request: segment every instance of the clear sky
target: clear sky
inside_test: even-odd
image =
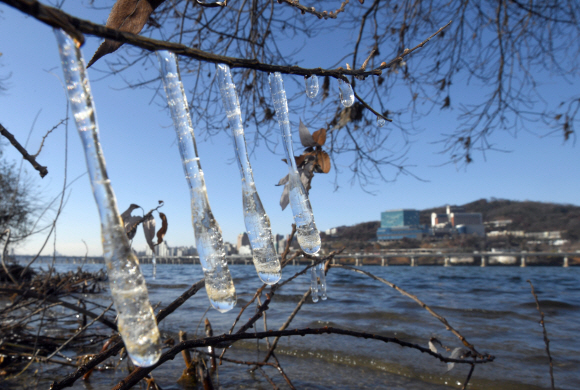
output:
[[[319,230],[380,219],[380,211],[399,208],[420,209],[448,204],[461,204],[482,198],[498,198],[579,204],[580,184],[574,167],[580,166],[580,156],[573,140],[565,143],[560,135],[541,138],[533,133],[545,133],[543,125],[531,126],[531,132],[520,132],[516,137],[498,132],[492,137],[493,144],[506,151],[472,155],[475,161],[466,167],[456,167],[439,153],[441,134],[454,125],[457,111],[436,111],[416,125],[423,130],[414,137],[407,159],[413,173],[425,181],[405,175],[390,183],[377,181],[370,189],[374,194],[367,193],[356,185],[350,186],[347,166],[341,168],[345,173],[339,177],[339,189],[334,191],[334,175],[316,175],[310,197]],[[103,148],[108,170],[121,212],[134,202],[148,211],[161,199],[170,224],[166,239],[170,246],[195,245],[190,215],[189,192],[184,178],[170,115],[150,91],[125,89],[124,76],[136,79],[138,75],[128,74],[104,77],[98,65],[89,71]],[[33,127],[27,149],[36,154],[44,133],[65,117],[66,97],[61,83],[62,75],[56,42],[51,28],[1,3],[0,8],[0,76],[11,74],[8,91],[0,96],[0,122],[23,143]],[[238,234],[244,231],[240,179],[230,135],[224,133],[207,140],[198,138],[197,142],[211,206],[226,241],[235,242]],[[65,206],[57,224],[56,251],[68,255],[84,255],[86,241],[90,255],[102,255],[99,218],[87,175],[68,187]],[[274,154],[259,145],[251,157],[256,184],[265,208],[270,217],[274,234],[289,234],[292,218],[290,210],[281,211],[278,204],[282,189],[274,185],[288,172],[279,146]],[[37,161],[48,167],[49,173],[43,180],[26,162],[23,166],[26,179],[40,192],[43,202],[56,197],[62,189],[65,163],[65,129],[62,125],[48,137]],[[317,46],[308,50],[308,62],[324,67],[333,65],[346,54],[338,41],[319,35]],[[67,177],[68,182],[87,171],[76,128],[72,121],[68,128],[68,154]],[[546,75],[543,88],[545,99],[561,99],[578,89],[578,79],[566,85],[556,84]],[[64,11],[103,24],[109,11],[86,10],[76,2],[66,2]],[[47,235],[38,234],[16,249],[17,253],[33,253],[41,247]],[[82,50],[87,60],[101,42],[98,38],[88,37]],[[482,93],[481,87],[471,85],[463,88],[465,100]],[[5,158],[19,161],[19,154],[8,144],[3,146]],[[140,231],[134,242],[134,249],[144,250],[145,242]],[[53,238],[42,253],[53,253]],[[142,69],[143,75],[153,70]],[[141,71],[133,67],[130,72]]]

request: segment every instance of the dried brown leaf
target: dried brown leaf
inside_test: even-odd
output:
[[[113,6],[106,23],[107,27],[112,28],[131,33],[138,34],[146,24],[153,11],[166,0],[118,0]],[[94,64],[97,60],[105,55],[116,51],[122,44],[122,43],[106,39],[99,47],[89,62],[87,68]]]
[[[140,208],[140,206],[135,204],[130,204],[130,206],[121,214],[121,218],[124,220],[130,217],[132,213],[132,211],[138,208]]]
[[[321,173],[327,173],[330,171],[331,167],[331,163],[329,155],[324,151],[320,150],[318,151],[317,152],[317,164],[320,168]]]
[[[129,240],[132,240],[135,235],[136,231],[134,228],[136,224],[140,219],[139,217],[134,217],[131,215],[133,210],[141,207],[135,204],[131,204],[120,216],[124,227],[126,232],[129,233],[128,236]]]
[[[167,219],[165,214],[160,212],[159,215],[162,221],[162,226],[157,233],[157,245],[161,244],[165,235],[167,231],[168,225]]]
[[[325,128],[321,128],[313,133],[312,136],[312,137],[314,141],[317,145],[322,146],[325,144],[326,138],[326,130]]]
[[[299,166],[303,164],[305,160],[305,155],[301,155],[299,156],[295,156],[296,165]]]

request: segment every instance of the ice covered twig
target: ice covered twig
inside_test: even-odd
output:
[[[294,157],[292,139],[286,95],[281,74],[277,72],[269,75],[269,80],[272,97],[279,125],[281,130],[286,157],[289,169],[289,173],[288,182],[290,203],[297,231],[297,238],[300,246],[305,253],[312,255],[316,254],[320,249],[321,243],[320,236],[315,223],[311,205],[303,185],[300,179]]]
[[[227,265],[226,256],[220,227],[214,217],[209,204],[204,177],[197,152],[191,119],[187,101],[183,87],[175,54],[168,51],[158,51],[157,56],[160,64],[161,74],[177,137],[182,162],[186,180],[190,188],[192,221],[198,253],[205,277],[205,284],[208,297],[213,307],[222,313],[230,310],[236,305],[236,296],[235,289],[231,275]]]
[[[113,190],[107,174],[103,152],[99,140],[99,134],[91,92],[82,55],[72,38],[61,30],[54,29],[57,40],[69,98],[76,125],[84,148],[86,161],[94,196],[100,214],[103,249],[113,299],[118,316],[118,328],[130,357],[137,366],[150,366],[157,362],[161,354],[160,335],[152,308],[149,301],[145,280],[140,271],[138,260],[132,251],[118,210]]]
[[[234,139],[235,152],[242,181],[242,195],[245,226],[252,249],[254,265],[261,280],[267,284],[273,284],[279,281],[281,277],[281,269],[277,254],[274,247],[274,242],[271,230],[269,217],[266,213],[256,189],[247,149],[241,115],[240,105],[229,67],[220,63],[217,67],[217,77],[224,107]]]

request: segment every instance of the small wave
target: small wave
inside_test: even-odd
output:
[[[580,309],[580,306],[572,304],[565,302],[554,300],[540,300],[540,309],[561,309],[576,310]],[[527,303],[522,303],[518,305],[518,307],[527,308],[536,308],[536,302],[525,302]]]

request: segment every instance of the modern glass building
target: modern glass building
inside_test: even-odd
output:
[[[381,213],[381,228],[387,228],[405,226],[420,226],[420,213],[418,210],[404,209],[400,209],[398,210],[392,210],[386,211]]]
[[[404,238],[417,239],[421,239],[427,234],[427,230],[421,227],[411,227],[411,228],[402,226],[404,227],[384,228],[379,228],[377,231],[377,240],[400,240]]]
[[[418,210],[406,209],[400,209],[398,210],[390,210],[381,213],[381,226],[377,231],[377,240],[399,240],[405,238],[421,239],[428,232],[424,227],[420,225],[420,213]]]

